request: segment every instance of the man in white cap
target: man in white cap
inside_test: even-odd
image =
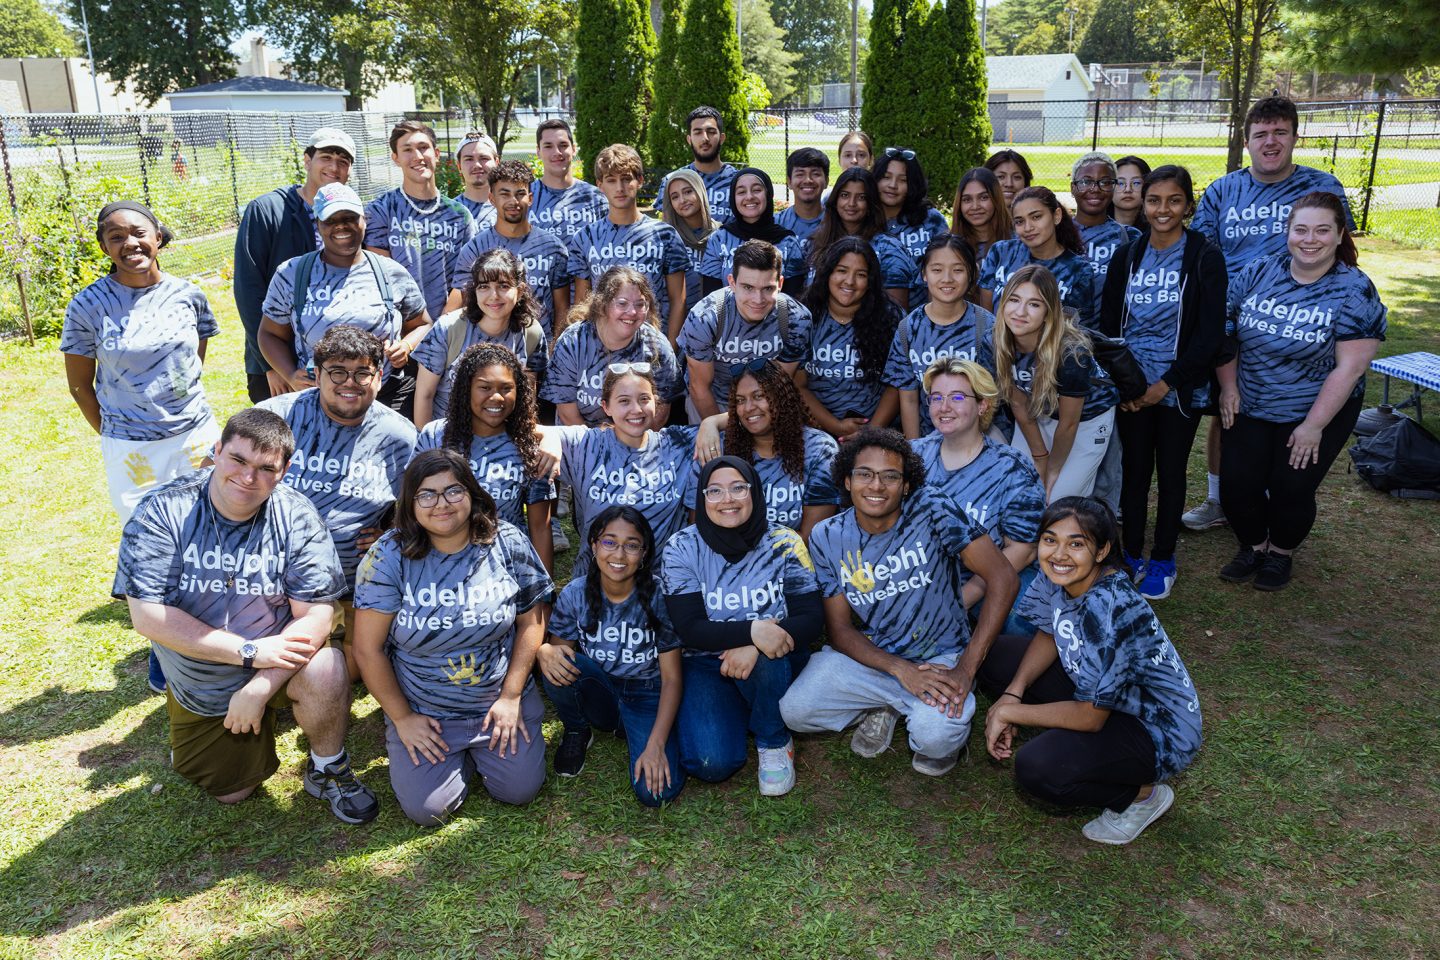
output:
[[[472,131],[465,136],[456,151],[456,163],[465,181],[465,188],[457,198],[471,214],[479,231],[483,231],[495,225],[497,218],[497,211],[490,199],[489,173],[498,163],[500,158],[498,149],[493,139],[483,132]]]
[[[249,398],[255,403],[289,389],[284,378],[272,372],[259,351],[257,337],[262,315],[262,304],[276,270],[284,262],[321,246],[312,208],[317,189],[328,183],[346,184],[358,152],[350,135],[336,128],[319,128],[311,135],[304,152],[305,181],[299,186],[282,186],[251,201],[246,208],[236,236],[233,291],[245,334],[245,363]]]

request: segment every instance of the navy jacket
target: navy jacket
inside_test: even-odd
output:
[[[257,337],[262,315],[261,308],[271,280],[281,264],[287,260],[316,249],[315,229],[306,204],[295,185],[276,189],[253,200],[247,205],[237,232],[234,262],[233,293],[245,333],[245,368],[247,374],[264,374],[269,368],[258,348]]]

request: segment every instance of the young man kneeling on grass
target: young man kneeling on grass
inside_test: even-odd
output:
[[[303,778],[306,791],[327,802],[336,818],[351,824],[371,821],[380,809],[375,795],[354,777],[344,748],[350,692],[342,650],[328,645],[335,600],[345,592],[345,580],[333,541],[318,513],[303,493],[280,483],[294,449],[294,437],[283,419],[268,410],[250,409],[237,414],[226,424],[214,454],[215,465],[160,486],[146,496],[124,528],[113,595],[127,599],[135,630],[151,641],[166,673],[172,764],[176,771],[224,804],[243,800],[279,768],[275,745],[276,709],[289,705],[312,747]]]
[[[849,491],[853,507],[816,525],[809,545],[824,602],[829,644],[816,654],[779,702],[785,725],[795,732],[838,731],[859,720],[851,749],[862,757],[875,757],[889,747],[899,715],[905,716],[915,771],[937,777],[953,769],[969,737],[975,705],[973,681],[1018,592],[1018,576],[988,534],[944,495],[925,488],[924,465],[899,432],[865,428],[842,445],[833,465],[835,483]],[[987,583],[987,601],[972,638],[961,595],[963,566]]]

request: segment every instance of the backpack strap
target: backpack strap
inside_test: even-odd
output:
[[[300,257],[295,270],[292,294],[292,322],[297,330],[300,324],[300,319],[308,302],[309,284],[314,264],[318,256],[318,251],[311,250]]]
[[[787,342],[790,329],[790,299],[788,295],[781,294],[777,296],[776,309],[779,333],[782,341],[781,347],[782,351]]]
[[[530,358],[536,356],[540,350],[544,334],[543,328],[538,321],[532,319],[530,323],[523,329],[524,345],[527,355],[526,360],[527,367],[530,363]]]
[[[382,266],[379,256],[365,249],[363,253],[373,272],[377,286],[378,291],[386,311],[387,319],[394,310],[394,302],[390,287]]]
[[[470,322],[467,317],[461,313],[449,327],[446,334],[447,339],[446,360],[445,370],[449,369],[464,351]]]

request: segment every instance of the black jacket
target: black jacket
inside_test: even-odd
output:
[[[1198,232],[1187,228],[1180,283],[1180,303],[1176,311],[1177,341],[1176,357],[1161,378],[1175,391],[1180,412],[1190,415],[1195,390],[1214,380],[1214,368],[1231,359],[1225,341],[1227,275],[1224,257],[1219,249]],[[1100,316],[1100,331],[1113,338],[1124,338],[1130,315],[1124,294],[1148,247],[1149,232],[1145,232],[1111,261],[1103,289]]]
[[[315,228],[305,203],[296,186],[286,186],[269,192],[253,200],[247,205],[236,235],[234,266],[233,293],[245,333],[245,366],[247,374],[264,374],[269,368],[259,351],[256,339],[262,316],[261,309],[271,280],[281,264],[292,258],[317,249]]]

